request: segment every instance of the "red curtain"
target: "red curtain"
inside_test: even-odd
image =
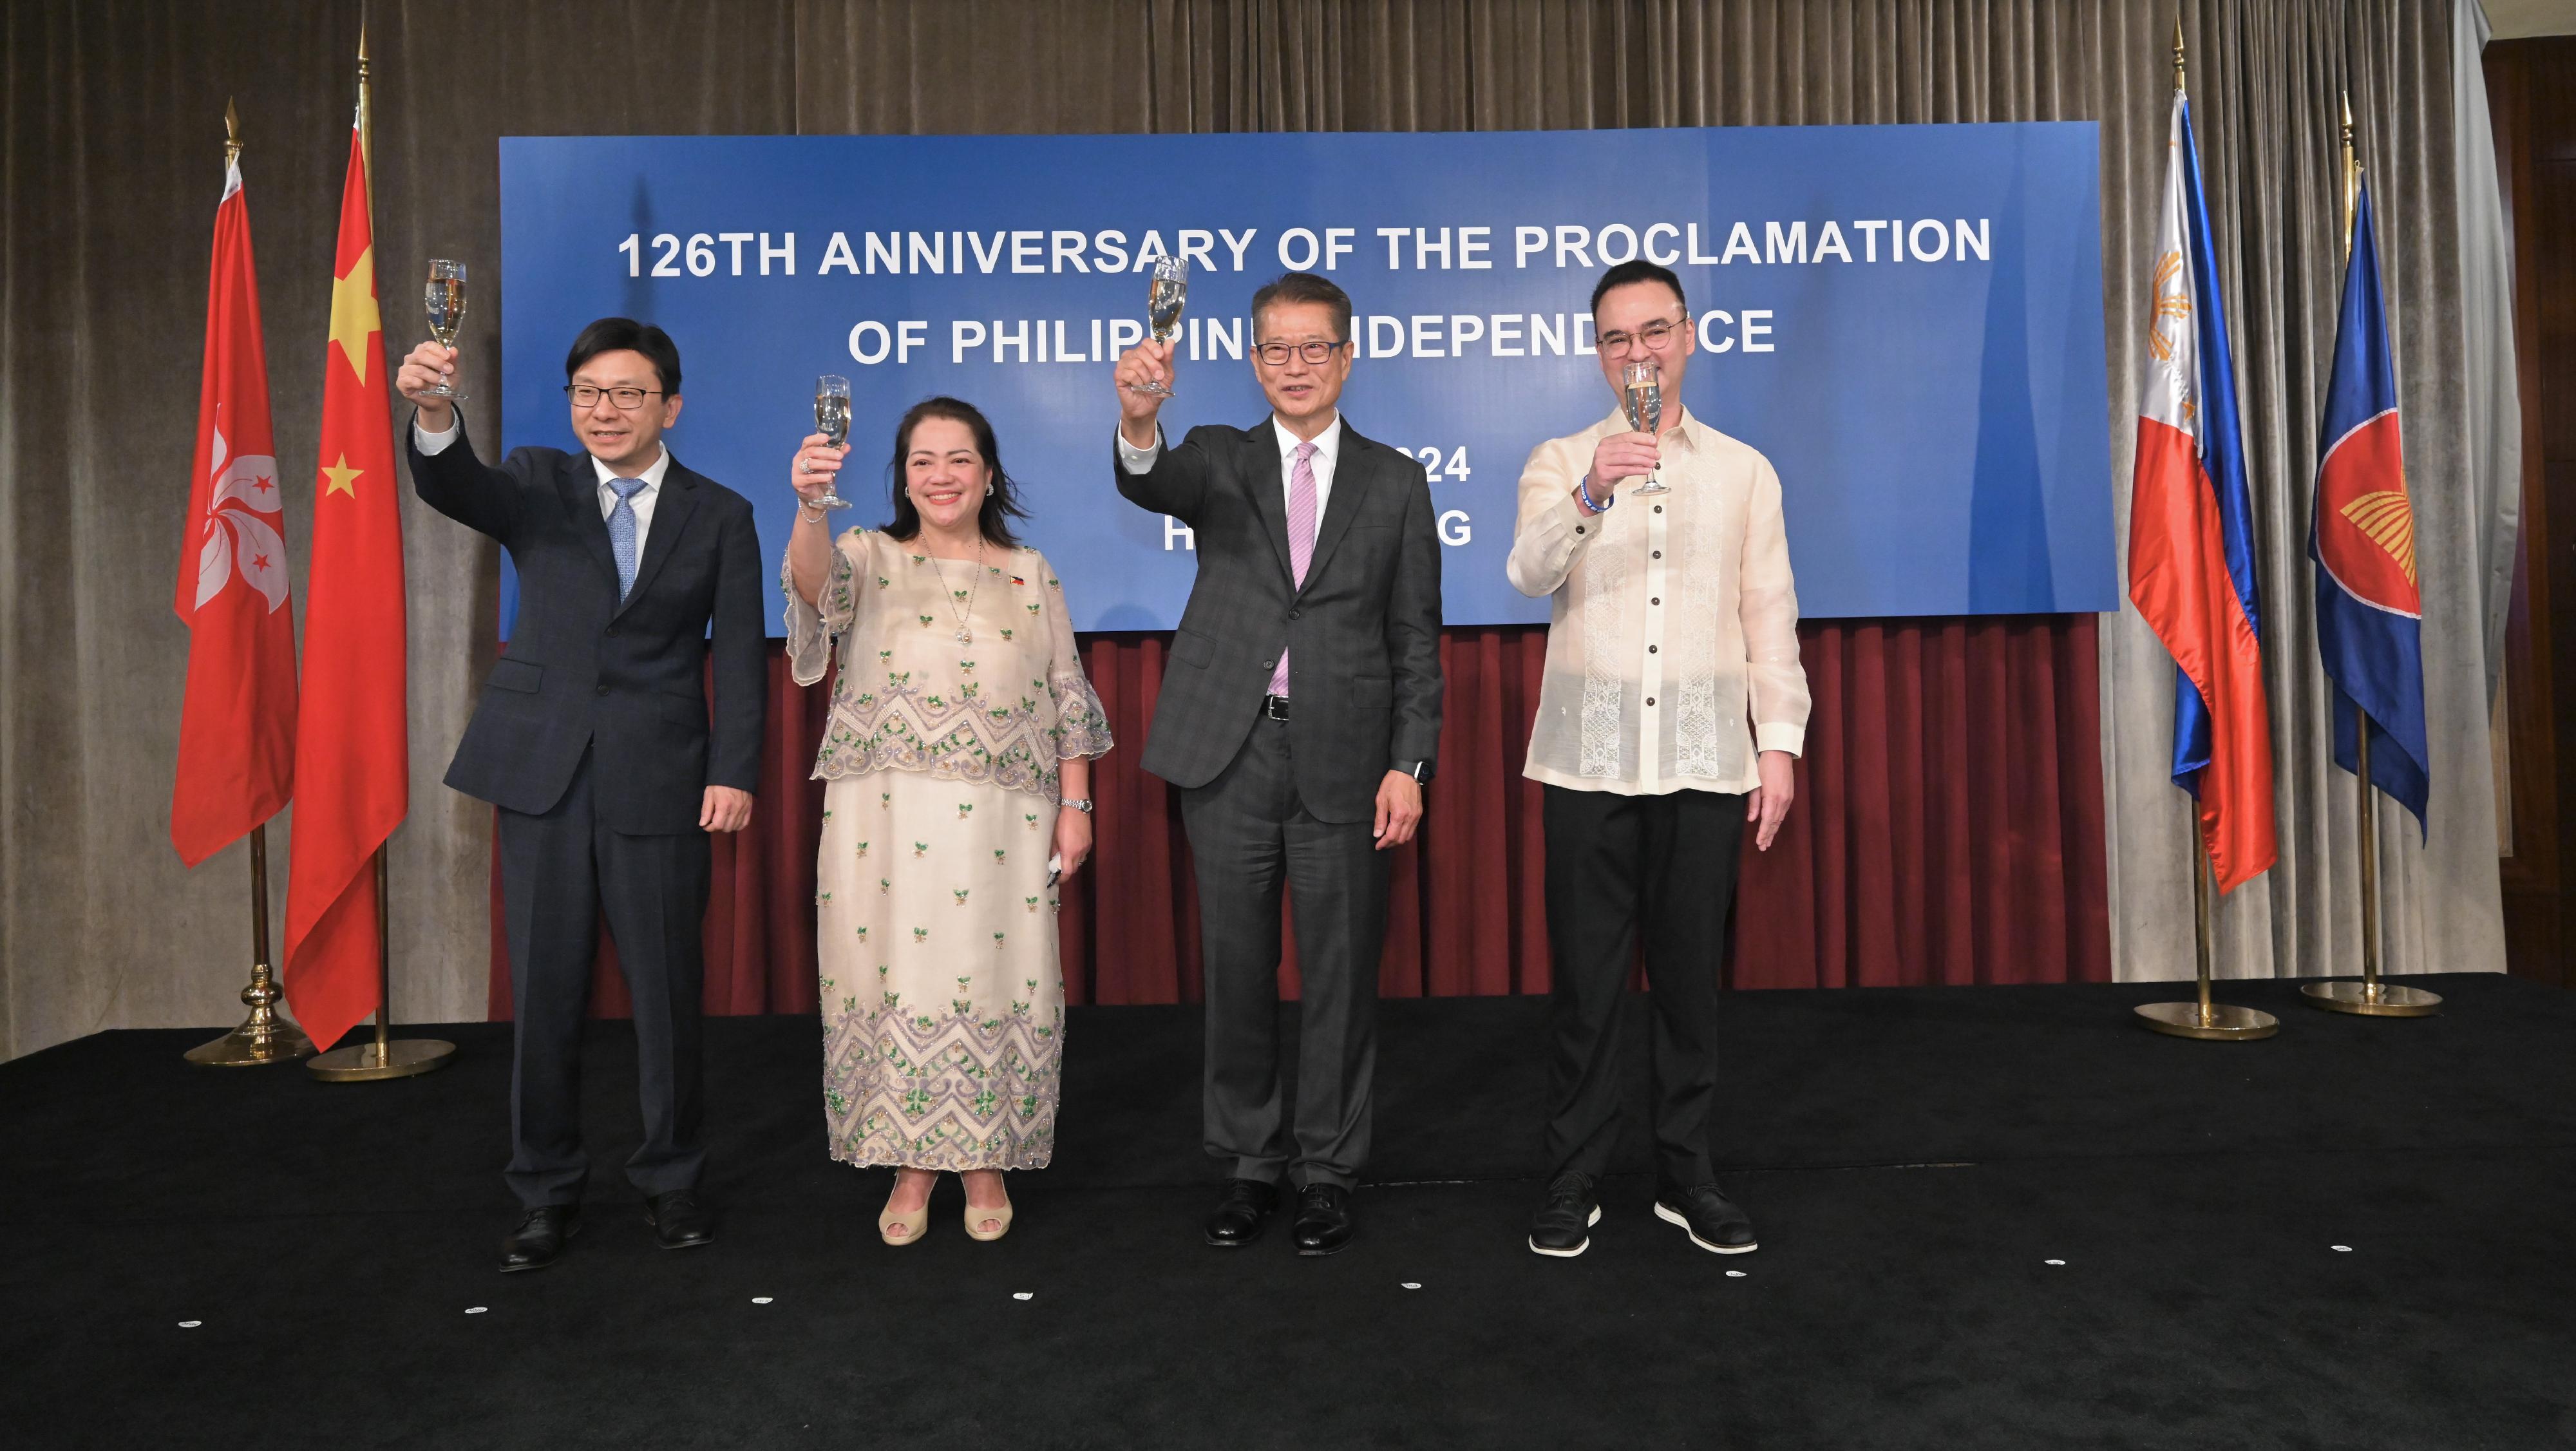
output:
[[[1800,632],[1814,703],[1792,814],[1768,854],[1745,849],[1728,983],[1737,988],[2109,981],[2095,615],[1808,623]],[[1439,773],[1417,842],[1398,851],[1380,990],[1390,996],[1523,993],[1548,989],[1539,787],[1519,774],[1544,662],[1543,627],[1472,627],[1443,632],[1447,695]],[[1095,768],[1098,846],[1094,864],[1069,884],[1059,922],[1068,1002],[1115,1004],[1190,1002],[1201,996],[1191,865],[1174,792],[1137,768],[1168,644],[1156,633],[1086,636],[1084,658],[1121,744]],[[809,1012],[816,1008],[813,894],[823,786],[806,778],[823,730],[826,687],[796,688],[774,646],[759,804],[750,830],[716,840],[704,1004],[710,1014]],[[511,1004],[495,861],[490,1016],[506,1020]],[[625,1016],[629,1002],[604,939],[592,1002],[599,1016]],[[1296,987],[1292,947],[1282,991]]]

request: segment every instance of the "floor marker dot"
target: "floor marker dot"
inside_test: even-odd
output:
[[[2336,1252],[2349,1253],[2353,1251],[2349,1245],[2336,1244],[2329,1247]]]
[[[2064,1267],[2066,1263],[2064,1260],[2051,1258],[2043,1261],[2044,1264],[2054,1267]]]
[[[767,1305],[773,1303],[773,1297],[765,1296],[752,1297],[751,1303],[758,1305]]]
[[[1725,1272],[1727,1277],[1734,1278],[1742,1278],[1746,1277],[1746,1272],[1739,1270],[1729,1270]]]
[[[1400,1282],[1400,1287],[1409,1290],[1418,1290],[1422,1287],[1420,1282]]]
[[[480,1306],[475,1306],[466,1309],[464,1313],[468,1315],[480,1315],[486,1313],[488,1307]]]
[[[178,1322],[179,1328],[193,1329],[201,1326],[203,1322],[198,1320],[189,1320],[187,1321]]]
[[[1021,1301],[1030,1301],[1033,1297],[1032,1292],[1014,1292],[1013,1299]]]

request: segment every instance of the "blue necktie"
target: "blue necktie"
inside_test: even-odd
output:
[[[648,485],[641,479],[618,478],[610,481],[609,486],[617,496],[617,502],[608,516],[607,525],[620,585],[621,604],[631,590],[638,570],[637,520],[632,504],[633,497]]]

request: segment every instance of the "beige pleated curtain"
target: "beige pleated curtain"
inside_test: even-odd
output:
[[[463,347],[469,363],[497,359],[498,135],[1427,130],[2099,119],[2115,491],[2122,529],[2176,10],[2164,0],[1435,1],[1099,0],[1095,3],[519,3],[379,0],[367,9],[375,59],[378,278],[413,278],[430,255],[464,258],[477,279]],[[243,849],[183,872],[166,840],[185,634],[166,604],[181,537],[224,100],[239,100],[284,477],[311,477],[336,212],[360,18],[355,1],[183,7],[143,0],[19,0],[0,11],[7,125],[0,250],[0,1053],[18,1054],[108,1026],[229,1024],[247,960]],[[2423,567],[2434,786],[2431,839],[2383,807],[2391,970],[2502,966],[2486,712],[2480,541],[2492,539],[2463,473],[2450,6],[2428,0],[2215,0],[2184,5],[2192,85],[2239,360],[2261,562],[2281,808],[2282,864],[2223,907],[2224,971],[2255,976],[2353,970],[2358,937],[2351,786],[2325,759],[2326,699],[2306,604],[2305,518],[2335,294],[2335,102],[2349,84],[2378,198]],[[497,551],[408,507],[413,808],[391,851],[399,1019],[481,1017],[488,957],[488,813],[438,784],[492,647]],[[2101,633],[2115,962],[2129,978],[2189,974],[2189,844],[2183,798],[2165,781],[2173,675],[2133,612]],[[310,492],[289,491],[288,532],[300,607]],[[408,293],[385,283],[388,351],[416,340]]]

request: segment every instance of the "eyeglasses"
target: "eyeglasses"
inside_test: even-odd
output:
[[[1685,324],[1686,319],[1660,319],[1642,326],[1635,334],[1615,331],[1599,334],[1596,341],[1598,352],[1615,357],[1623,355],[1639,344],[1650,351],[1660,351]]]
[[[1310,365],[1321,365],[1330,359],[1335,351],[1347,344],[1343,342],[1308,341],[1300,344],[1273,342],[1256,345],[1255,351],[1260,361],[1270,367],[1285,367],[1293,354]]]
[[[632,412],[641,409],[647,396],[657,396],[659,391],[628,387],[603,388],[587,384],[568,384],[563,389],[573,407],[583,409],[594,408],[604,395],[618,410]]]

